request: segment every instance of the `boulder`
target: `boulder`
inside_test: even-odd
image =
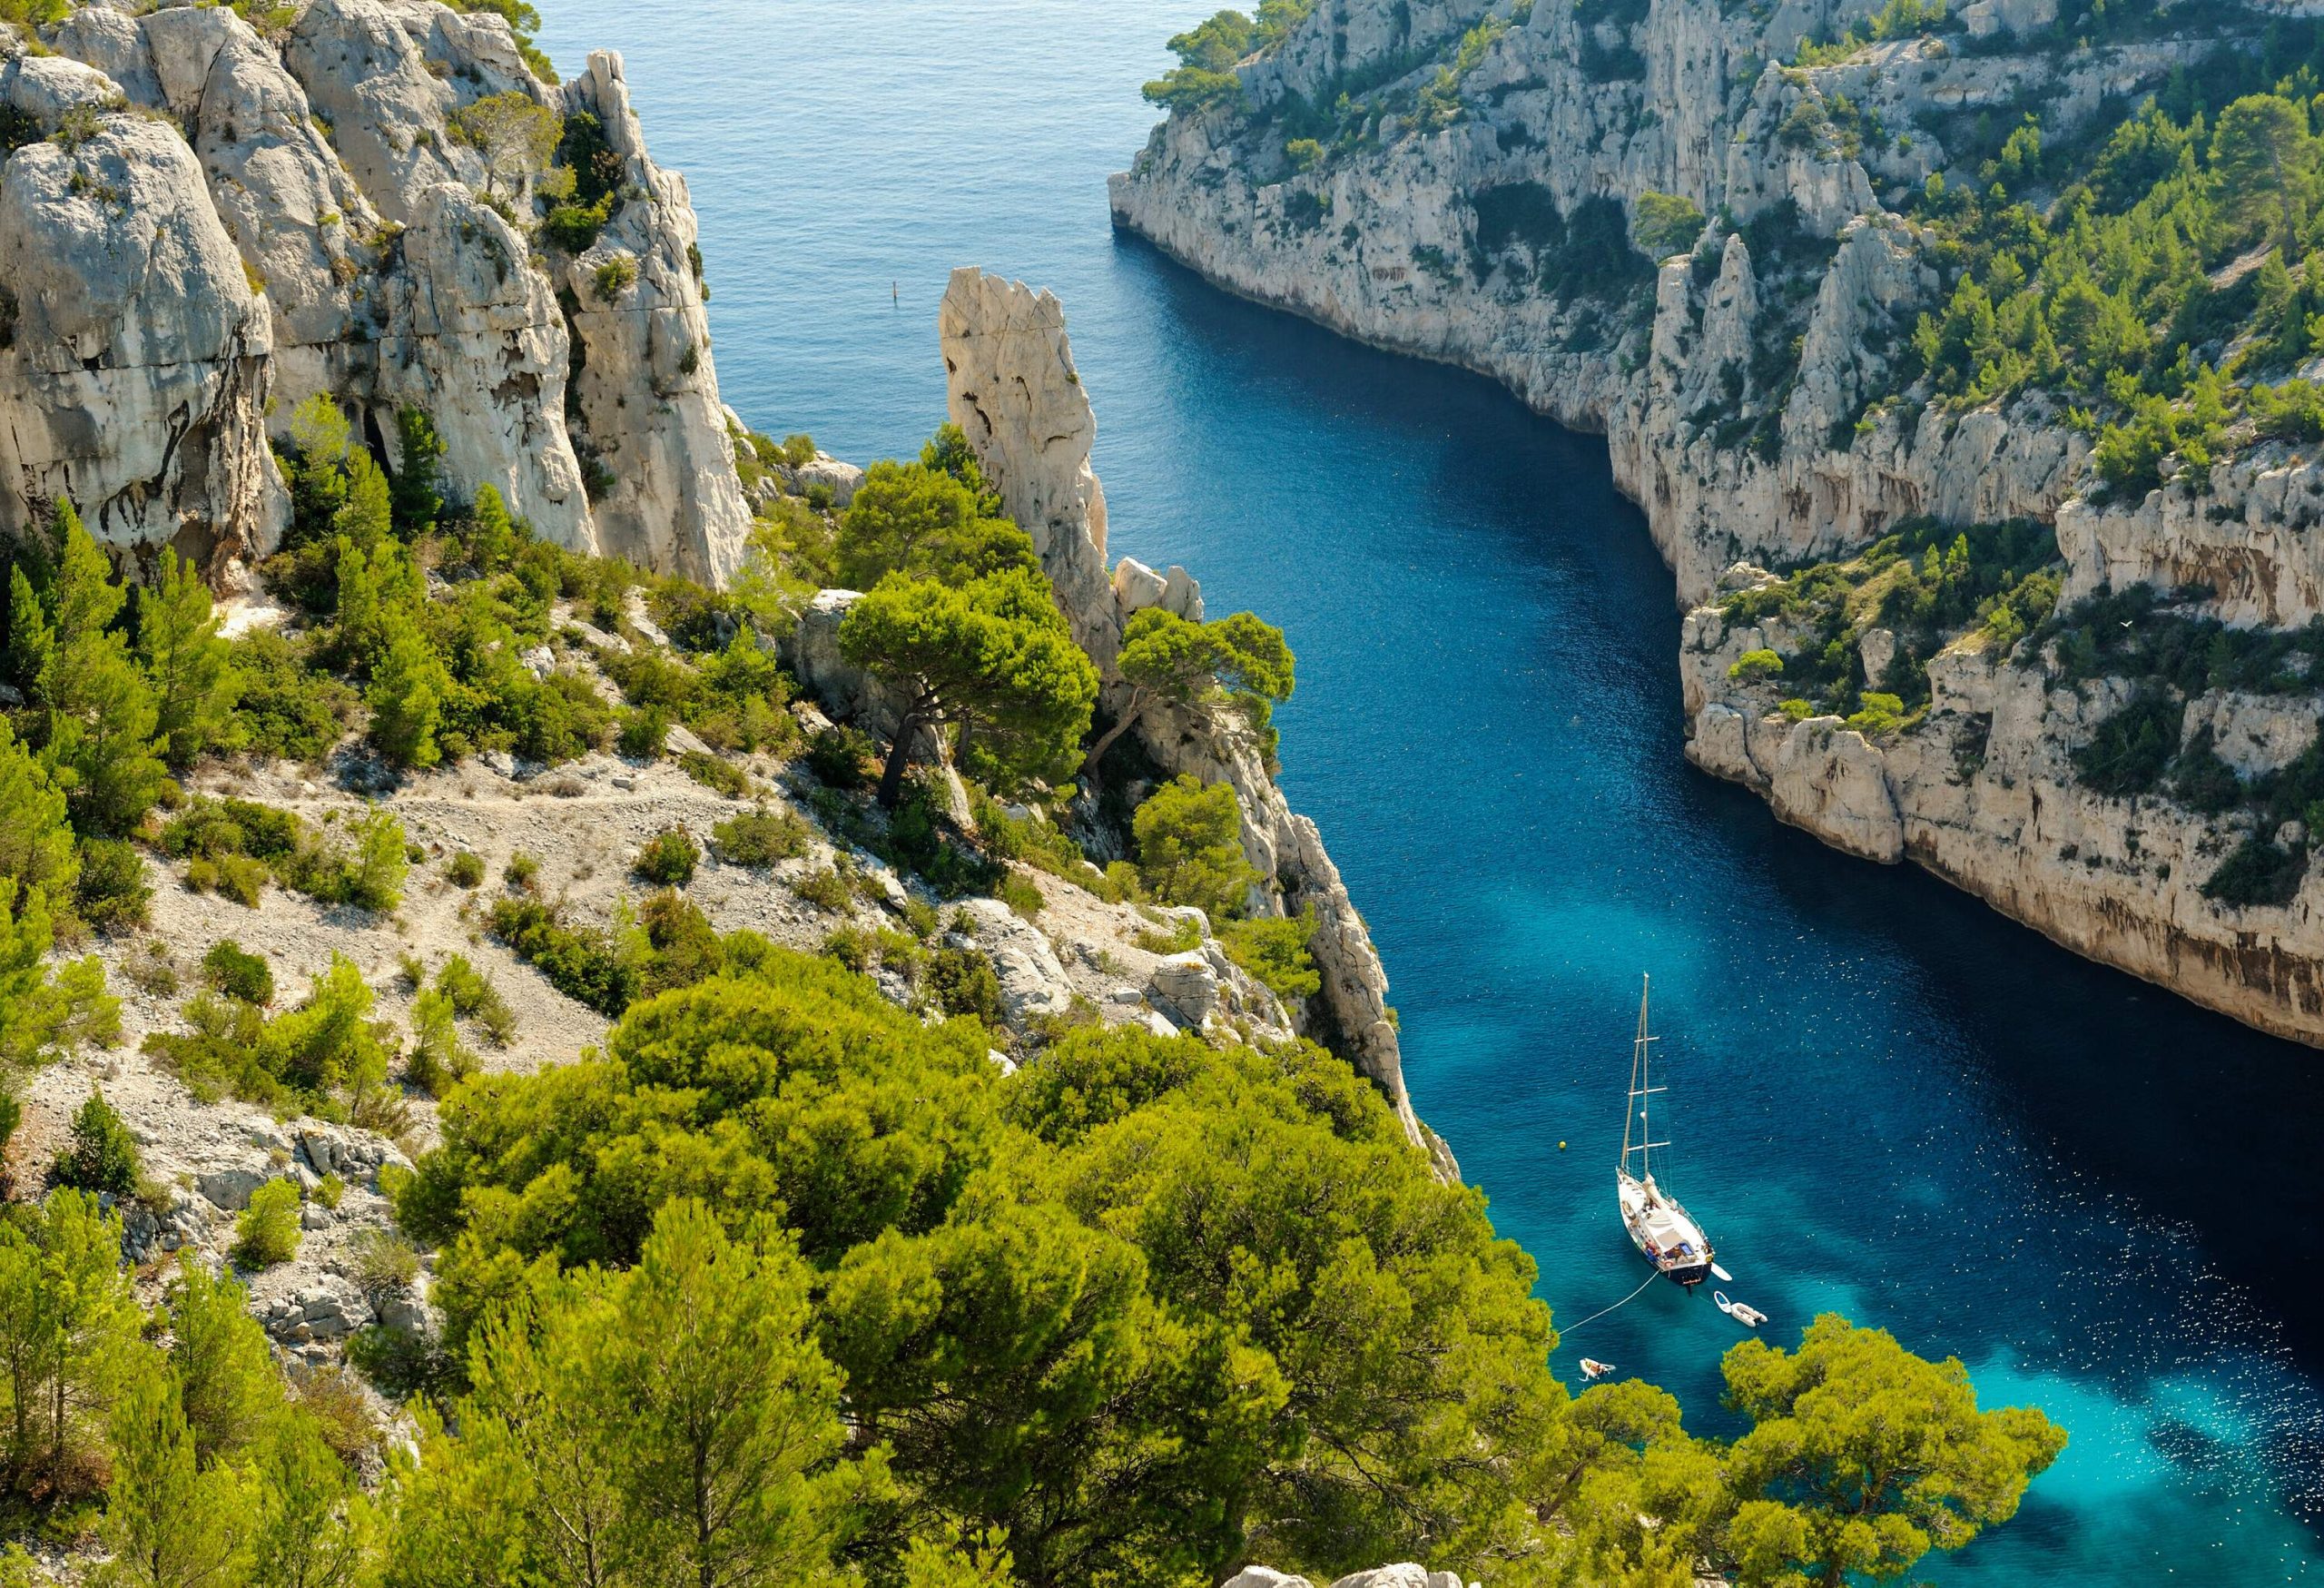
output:
[[[832,508],[842,509],[850,505],[864,477],[864,471],[861,467],[818,453],[815,458],[791,472],[799,493],[803,495],[810,488],[821,487],[830,491]]]
[[[1462,1581],[1459,1573],[1448,1571],[1430,1572],[1416,1563],[1403,1563],[1356,1573],[1334,1581],[1330,1588],[1462,1588]]]
[[[991,961],[1000,985],[1004,1015],[1010,1026],[1020,1028],[1032,1017],[1064,1014],[1072,1006],[1073,988],[1046,936],[997,899],[965,900],[960,911],[974,922],[976,942]]]
[[[1867,684],[1876,689],[1886,687],[1888,671],[1896,656],[1897,643],[1894,631],[1880,626],[1865,631],[1859,640],[1859,654]]]
[[[217,1207],[230,1212],[237,1212],[248,1208],[253,1191],[274,1177],[263,1170],[238,1168],[202,1172],[196,1177],[196,1186],[202,1195]]]
[[[1251,1565],[1245,1568],[1224,1584],[1222,1588],[1314,1588],[1309,1580],[1302,1576],[1282,1573],[1263,1565]]]
[[[1165,957],[1157,962],[1148,977],[1147,994],[1153,1001],[1176,1016],[1180,1026],[1200,1030],[1219,1007],[1220,978],[1217,969],[1200,949]]]

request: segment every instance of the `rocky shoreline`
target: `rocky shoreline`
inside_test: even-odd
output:
[[[2233,905],[2207,897],[2201,885],[2243,841],[2304,843],[2238,812],[2205,815],[2162,795],[2107,798],[2075,779],[2073,757],[2129,692],[2118,680],[2069,681],[2052,653],[1990,656],[1971,637],[1930,664],[1931,707],[1907,732],[1865,734],[1835,718],[1783,715],[1773,687],[1728,676],[1739,656],[1786,637],[1723,616],[1728,598],[1778,569],[1846,555],[1918,516],[1964,525],[2030,518],[2055,528],[2063,605],[2135,582],[2208,589],[2203,610],[2233,624],[2294,628],[2324,612],[2324,555],[2312,534],[2324,473],[2307,454],[2268,442],[2213,469],[2206,489],[2174,481],[2134,502],[2100,500],[2085,436],[2037,398],[1984,409],[1878,400],[1917,314],[1942,304],[1927,236],[1888,205],[1948,165],[1942,142],[1918,133],[1874,154],[1791,137],[1802,113],[1838,99],[1919,128],[1938,113],[2043,99],[2063,134],[2110,100],[2153,86],[2199,46],[2177,36],[2056,55],[2012,40],[2044,21],[2039,4],[1972,7],[1973,53],[1940,38],[1896,39],[1830,67],[1759,71],[1809,31],[1789,6],[1760,18],[1707,5],[1654,5],[1620,27],[1564,6],[1414,8],[1327,0],[1277,48],[1237,67],[1254,117],[1215,106],[1174,113],[1108,190],[1113,220],[1216,285],[1373,345],[1475,370],[1561,424],[1606,436],[1615,485],[1640,507],[1688,614],[1680,657],[1691,762],[1762,794],[1778,817],[1866,859],[1916,863],[2068,947],[2272,1033],[2324,1046],[2324,882],[2311,874],[2289,903]],[[1572,218],[1610,194],[1627,202],[1646,188],[1683,195],[1714,216],[1707,245],[1653,267],[1650,317],[1613,323],[1601,298],[1542,283],[1553,246],[1501,218],[1514,194]],[[1441,131],[1383,114],[1354,151],[1300,169],[1253,122],[1376,66],[1384,100],[1429,79],[1431,63],[1393,71],[1497,15],[1504,20],[1460,85],[1468,113]],[[2225,703],[2260,745],[2237,771],[2264,776],[2315,741],[2314,699],[2249,696]],[[1641,65],[1636,82],[1593,80],[1583,63],[1619,40]]]

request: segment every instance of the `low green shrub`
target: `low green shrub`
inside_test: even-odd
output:
[[[231,939],[221,939],[205,952],[202,963],[205,981],[219,993],[259,1007],[271,1003],[276,989],[270,964],[263,957],[248,952]]]
[[[948,1016],[970,1016],[997,1029],[1003,1023],[1000,981],[988,958],[977,951],[946,946],[934,949],[929,954],[921,973],[923,985],[939,1008]]]
[[[1034,919],[1045,906],[1046,901],[1039,886],[1017,873],[1009,872],[1000,879],[994,894],[1013,912],[1028,921]]]
[[[680,768],[697,782],[731,799],[747,798],[752,789],[752,780],[743,769],[720,756],[697,750],[683,752],[679,759]]]
[[[125,841],[85,838],[79,845],[80,868],[74,896],[74,912],[91,928],[112,935],[133,931],[145,925],[152,893],[144,879],[143,861],[135,846]]]
[[[553,908],[536,900],[510,897],[496,901],[491,912],[492,930],[519,956],[534,965],[558,991],[610,1018],[618,1017],[637,994],[638,978],[633,958],[623,954],[614,934],[599,929],[576,929],[563,925]]]
[[[1200,946],[1204,935],[1201,920],[1189,916],[1180,916],[1137,933],[1134,939],[1136,945],[1146,952],[1159,954],[1173,954],[1189,952]]]
[[[2309,856],[2306,845],[2288,847],[2250,835],[2217,867],[2201,888],[2206,897],[2231,908],[2283,906],[2293,901],[2307,873]]]
[[[690,833],[683,827],[672,827],[660,832],[641,849],[633,869],[641,879],[665,886],[684,884],[693,879],[701,858],[702,849]]]
[[[850,726],[836,725],[818,731],[810,736],[805,758],[810,770],[827,787],[851,791],[867,786],[876,774],[876,746],[868,735]]]
[[[409,1083],[439,1099],[453,1086],[475,1071],[477,1057],[458,1039],[452,1000],[440,991],[427,989],[415,997],[409,1015],[414,1042],[405,1065]]]
[[[253,1190],[248,1205],[237,1218],[234,1257],[237,1262],[248,1268],[262,1268],[290,1260],[296,1254],[300,1239],[300,1198],[297,1186],[288,1179],[269,1180]]]
[[[506,1047],[517,1031],[515,1017],[497,986],[464,955],[455,954],[439,969],[435,987],[449,999],[458,1018],[477,1020],[497,1046]]]
[[[722,863],[734,865],[763,867],[806,853],[810,843],[810,828],[793,811],[763,806],[723,820],[713,827],[709,850]]]
[[[458,887],[472,890],[482,884],[487,870],[481,858],[470,852],[459,851],[451,856],[446,865],[446,877]]]
[[[1228,923],[1220,937],[1227,957],[1282,999],[1295,1001],[1318,993],[1322,980],[1308,949],[1316,925],[1312,907],[1296,917],[1259,917]]]
[[[638,761],[659,760],[665,753],[671,720],[668,712],[659,705],[651,705],[624,714],[617,737],[617,751],[624,758]]]
[[[793,881],[791,886],[795,894],[803,900],[825,911],[837,912],[846,907],[852,893],[845,879],[832,866],[817,868]]]
[[[106,1193],[123,1198],[135,1194],[140,1180],[140,1165],[133,1137],[98,1089],[93,1091],[74,1118],[68,1148],[56,1159],[51,1173],[52,1183],[94,1193]]]

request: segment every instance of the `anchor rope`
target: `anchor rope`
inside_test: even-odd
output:
[[[1559,1330],[1561,1340],[1566,1339],[1578,1329],[1623,1306],[1650,1287],[1660,1275],[1659,1271],[1650,1272],[1646,1281],[1641,1286],[1620,1300],[1578,1322]]]

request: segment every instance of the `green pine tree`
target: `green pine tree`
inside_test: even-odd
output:
[[[234,748],[241,735],[232,712],[240,692],[240,677],[232,666],[231,646],[220,634],[208,587],[192,565],[164,549],[158,581],[140,593],[138,654],[156,696],[157,726],[169,766],[182,772],[209,750]]]
[[[393,766],[422,770],[438,764],[442,754],[436,736],[453,683],[440,660],[421,638],[408,630],[398,633],[375,667],[366,700],[371,711],[370,742]]]
[[[230,1465],[201,1469],[173,1371],[151,1360],[140,1363],[108,1422],[114,1475],[100,1532],[112,1556],[96,1573],[103,1588],[222,1588],[231,1583],[253,1529],[252,1497],[243,1470]]]

